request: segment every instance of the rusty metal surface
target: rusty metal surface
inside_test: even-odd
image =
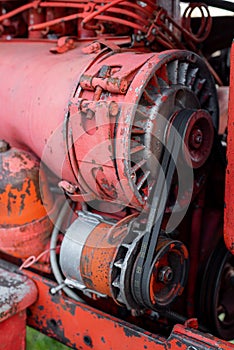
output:
[[[42,171],[40,173],[40,161],[30,153],[10,147],[6,152],[0,152],[0,205],[1,215],[0,219],[1,227],[19,226],[40,218],[44,216],[52,209],[53,203],[53,199],[48,187],[45,175]]]
[[[26,308],[36,301],[37,295],[37,288],[33,281],[23,274],[14,273],[10,267],[8,271],[6,263],[4,268],[0,267],[0,341],[1,339],[0,348],[2,350],[16,349],[19,350],[25,350],[26,322]]]
[[[35,285],[32,280],[31,280],[26,276],[14,273],[1,268],[0,269],[0,322],[1,322],[10,317],[24,310],[36,300],[37,294],[37,290]]]
[[[87,305],[75,302],[60,294],[54,295],[49,294],[50,288],[56,285],[47,279],[27,271],[28,276],[33,279],[37,286],[39,291],[39,296],[37,301],[29,310],[28,324],[38,329],[44,333],[58,340],[75,349],[88,349],[92,348],[96,350],[111,349],[115,350],[120,349],[146,349],[150,350],[169,349],[191,349],[204,350],[219,349],[226,350],[234,349],[233,345],[207,334],[204,334],[196,330],[190,329],[182,325],[176,325],[168,339],[158,335],[155,328],[155,334],[149,333],[138,327],[104,313]]]
[[[28,152],[12,148],[8,145],[7,149],[3,149],[0,153],[0,250],[19,258],[25,258],[33,254],[37,255],[46,247],[52,228],[52,223],[47,215],[48,212],[51,216],[55,210],[52,195],[49,189],[45,173],[40,167],[40,163],[38,159]]]

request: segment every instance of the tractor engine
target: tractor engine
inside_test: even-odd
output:
[[[232,341],[234,332],[234,318],[232,297],[234,273],[232,247],[225,248],[223,236],[224,184],[225,168],[225,133],[220,133],[218,87],[223,82],[214,64],[202,50],[204,41],[208,40],[212,27],[212,19],[206,4],[190,3],[181,17],[179,1],[98,1],[12,1],[0,0],[0,27],[0,140],[0,258],[17,265],[27,273],[44,276],[57,284],[49,290],[53,296],[62,292],[75,302],[89,305],[146,329],[167,336],[175,323],[185,323],[187,319],[198,318],[198,329]],[[199,29],[194,30],[192,14],[195,9],[200,11]],[[35,326],[32,315],[30,323]]]

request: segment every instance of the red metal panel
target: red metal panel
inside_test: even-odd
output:
[[[226,179],[225,202],[225,212],[224,233],[224,237],[227,248],[234,254],[234,43],[232,46],[230,59],[231,63],[230,85],[229,106],[228,129],[228,141],[227,154],[228,164],[226,172]]]
[[[151,350],[170,349],[176,350],[195,349],[224,349],[234,349],[233,345],[207,334],[203,334],[196,330],[190,329],[182,325],[176,325],[168,339],[162,337],[145,331],[138,327],[104,313],[87,305],[75,302],[59,294],[53,295],[49,292],[51,287],[56,286],[53,282],[27,271],[27,273],[36,283],[39,290],[39,297],[36,303],[30,307],[30,315],[28,319],[28,324],[38,329],[44,333],[76,349],[88,350],[92,348],[96,350],[143,349]]]
[[[26,311],[23,311],[9,318],[1,323],[0,324],[0,349],[3,350],[10,350],[14,349],[19,350],[25,350],[25,346],[26,326]]]

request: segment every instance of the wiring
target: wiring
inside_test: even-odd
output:
[[[234,12],[234,3],[229,1],[217,0],[203,0],[202,3],[207,4],[205,5],[211,6],[225,10],[229,11]],[[189,1],[183,0],[181,0],[181,2],[188,3],[196,3],[199,1],[193,0]]]

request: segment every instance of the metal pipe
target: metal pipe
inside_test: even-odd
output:
[[[202,2],[209,6],[211,6],[225,10],[229,11],[234,12],[234,3],[229,1],[217,0],[203,0]],[[197,0],[192,0],[188,1],[184,0],[181,0],[181,2],[188,3],[197,3]]]

